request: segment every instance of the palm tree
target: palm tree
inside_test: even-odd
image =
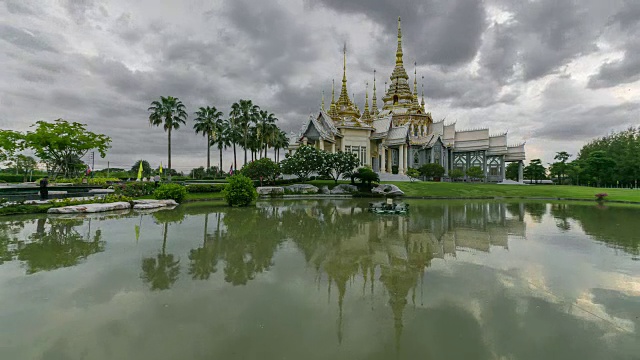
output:
[[[283,130],[278,130],[278,132],[275,137],[273,147],[275,148],[276,152],[276,162],[279,162],[279,159],[280,149],[286,149],[289,145],[289,139],[286,133],[287,132],[281,131]]]
[[[162,249],[161,253],[157,254],[156,258],[152,257],[142,259],[142,272],[141,277],[144,282],[150,284],[151,290],[168,290],[179,277],[180,268],[179,259],[175,259],[173,254],[167,254],[166,249],[168,222],[164,223],[164,231]]]
[[[244,163],[247,164],[247,153],[251,124],[255,122],[257,116],[256,115],[259,110],[258,106],[253,104],[251,100],[244,100],[242,99],[232,105],[232,109],[230,115],[232,121],[241,132],[243,141],[244,155]]]
[[[222,167],[223,161],[222,155],[223,149],[225,149],[231,145],[230,125],[228,120],[219,119],[215,125],[215,134],[212,140],[212,144],[216,143],[219,150],[220,161],[219,164],[219,171],[221,172],[223,171]]]
[[[237,161],[236,146],[242,142],[242,133],[235,122],[234,122],[232,118],[225,122],[228,124],[227,131],[226,136],[227,134],[227,139],[233,148],[233,165],[234,173],[237,169]]]
[[[268,142],[272,137],[273,131],[273,126],[278,119],[277,119],[273,113],[269,113],[266,111],[260,110],[258,114],[258,122],[256,126],[257,130],[258,140],[260,144],[260,156],[262,159],[263,155],[262,151],[264,148],[264,156],[266,157]]]
[[[171,96],[165,97],[161,96],[160,101],[153,101],[148,109],[151,113],[149,116],[150,125],[157,126],[163,125],[164,130],[168,133],[168,166],[167,171],[170,182],[171,178],[171,131],[179,129],[180,124],[186,124],[187,115],[184,104],[177,98]]]
[[[215,106],[211,107],[207,106],[208,107],[200,107],[198,111],[194,113],[197,117],[193,120],[195,122],[193,127],[196,133],[196,134],[201,133],[207,137],[207,169],[210,169],[211,166],[210,161],[210,148],[212,144],[212,139],[216,130],[216,123],[221,120],[223,113],[217,110]]]

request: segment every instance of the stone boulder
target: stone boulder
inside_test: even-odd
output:
[[[322,194],[331,194],[331,192],[329,188],[327,187],[329,186],[322,186],[319,191]]]
[[[295,184],[293,185],[287,186],[286,185],[285,190],[296,194],[317,194],[319,190],[317,187],[309,184]]]
[[[115,202],[113,203],[97,203],[80,205],[68,206],[56,208],[51,208],[46,212],[53,214],[62,214],[85,213],[92,213],[109,211],[130,209],[132,205],[128,202]]]
[[[258,187],[256,190],[259,195],[283,195],[284,193],[284,188],[282,187]]]
[[[331,190],[331,194],[351,194],[357,192],[358,190],[357,186],[349,184],[341,184],[336,186]]]
[[[404,195],[404,192],[397,187],[396,185],[386,184],[382,184],[374,188],[372,188],[371,192],[375,194],[379,194],[387,196],[400,196]]]
[[[146,199],[142,200],[134,200],[133,202],[134,204],[133,209],[137,210],[152,209],[168,207],[174,207],[178,205],[176,201],[171,199],[163,200],[155,200]]]
[[[108,194],[115,193],[115,190],[113,189],[91,189],[90,188],[89,193],[94,194]]]

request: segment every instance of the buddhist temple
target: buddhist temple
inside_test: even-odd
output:
[[[457,130],[455,122],[447,123],[443,120],[434,121],[431,113],[426,108],[423,89],[421,102],[418,98],[417,70],[414,70],[412,89],[409,76],[404,68],[401,23],[399,17],[395,65],[389,77],[390,82],[382,99],[382,108],[378,108],[375,69],[373,73],[372,102],[370,107],[368,83],[365,93],[365,100],[362,111],[349,96],[347,84],[347,50],[345,45],[343,52],[343,76],[339,95],[336,100],[334,82],[330,106],[326,109],[323,98],[319,112],[311,115],[302,125],[300,132],[292,134],[290,152],[302,145],[310,145],[329,152],[343,151],[354,153],[360,160],[361,166],[368,166],[378,173],[404,174],[408,168],[418,168],[427,163],[437,163],[445,168],[445,180],[452,169],[466,170],[471,167],[483,168],[486,182],[499,182],[505,180],[506,162],[518,162],[520,167],[520,180],[522,180],[522,165],[525,158],[524,143],[508,145],[506,132],[491,135],[488,128]]]

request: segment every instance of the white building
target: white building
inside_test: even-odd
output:
[[[424,90],[421,103],[418,101],[417,76],[414,71],[413,92],[410,87],[409,78],[403,66],[402,37],[400,23],[398,18],[398,38],[395,67],[390,77],[391,82],[383,99],[382,109],[378,108],[376,94],[375,71],[374,72],[372,106],[370,110],[367,91],[363,112],[349,97],[347,90],[346,63],[346,47],[344,54],[344,65],[341,92],[336,102],[334,90],[330,107],[326,109],[323,98],[320,111],[304,122],[301,130],[291,141],[291,152],[304,143],[330,152],[345,151],[356,154],[363,165],[371,166],[375,172],[393,172],[404,174],[408,168],[417,168],[428,163],[436,163],[445,167],[445,179],[452,169],[466,170],[476,166],[484,170],[486,181],[497,182],[504,180],[506,162],[518,162],[520,170],[519,180],[522,180],[522,168],[525,157],[524,143],[508,146],[506,133],[491,135],[488,128],[457,131],[454,123],[434,122],[430,112],[425,111]]]

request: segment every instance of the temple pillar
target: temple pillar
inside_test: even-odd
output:
[[[393,159],[393,153],[391,148],[387,148],[387,172],[392,173]]]
[[[406,159],[405,152],[405,145],[404,144],[399,146],[399,153],[398,172],[400,174],[404,174],[405,172],[405,163]]]
[[[501,158],[501,181],[503,181],[503,183],[506,179],[506,172],[505,161],[504,154]]]
[[[387,172],[386,153],[387,150],[383,147],[385,146],[380,145],[380,149],[381,159],[380,169],[381,173],[385,173]]]
[[[486,151],[487,150],[483,151],[483,166],[484,178],[484,182],[487,183],[488,181],[488,175],[487,156]]]
[[[318,149],[320,150],[324,150],[324,140],[320,138],[318,141]]]
[[[518,182],[523,182],[524,178],[523,177],[523,161],[519,161],[518,164]]]
[[[445,147],[445,151],[444,152],[445,154],[443,163],[445,171],[444,176],[447,177],[449,176],[449,149]]]
[[[372,167],[370,168],[373,168],[373,164],[368,162],[372,161],[371,160],[371,145],[369,141],[366,146],[366,151],[365,165],[368,165]]]
[[[344,139],[343,137],[340,141],[340,151],[343,152],[345,151],[345,146]]]
[[[308,140],[305,136],[302,140],[303,145],[307,145],[308,144]]]

